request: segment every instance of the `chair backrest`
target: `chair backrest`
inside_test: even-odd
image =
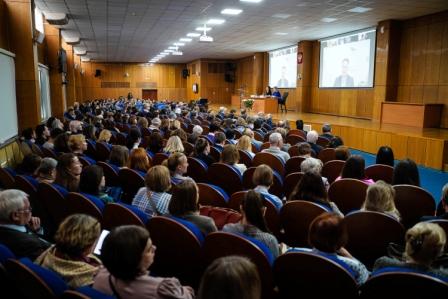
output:
[[[210,217],[213,219],[218,230],[221,230],[224,225],[230,223],[237,223],[242,219],[242,215],[238,212],[235,211],[231,209],[219,207],[211,206],[201,206],[200,209],[200,213],[201,215]]]
[[[106,205],[103,215],[103,220],[102,225],[104,229],[110,230],[116,227],[123,225],[136,225],[144,227],[148,219],[148,216],[146,216],[146,222],[144,215],[145,215],[141,210],[139,214],[137,207],[133,209],[128,205],[116,203],[110,203]]]
[[[202,205],[206,205],[218,207],[227,207],[228,205],[229,197],[227,193],[221,188],[220,187],[209,184],[203,183],[198,183],[197,185],[199,189],[199,203]]]
[[[238,150],[240,158],[240,163],[244,164],[248,168],[250,168],[252,165],[252,159],[251,155],[247,152],[243,150]]]
[[[444,297],[448,292],[448,283],[432,276],[414,272],[412,270],[392,268],[386,269],[388,268],[372,273],[371,277],[360,287],[360,298],[440,298]]]
[[[165,153],[156,153],[153,158],[152,160],[152,164],[153,166],[157,165],[161,165],[164,160],[168,159],[169,155]]]
[[[270,231],[276,236],[280,236],[280,232],[281,228],[280,223],[279,212],[275,206],[270,200],[265,197],[265,205],[266,209],[265,216],[266,223]],[[233,193],[229,202],[229,208],[230,208],[236,211],[240,211],[240,206],[243,199],[247,191],[237,192]]]
[[[318,159],[319,159],[324,163],[325,163],[329,161],[334,160],[336,159],[335,150],[334,148],[324,148],[324,149],[320,151],[318,155]]]
[[[59,191],[55,185],[46,183],[39,183],[38,190],[38,199],[42,202],[44,209],[48,212],[49,218],[50,223],[49,223],[51,230],[55,230],[59,225],[68,215],[67,200],[64,195]]]
[[[86,287],[82,287],[75,290],[68,290],[63,293],[60,298],[63,299],[113,299],[117,298],[114,296],[110,296],[101,292],[96,290],[89,286],[84,286]]]
[[[54,150],[49,149],[44,147],[41,148],[41,149],[45,157],[50,157],[56,159],[57,159],[57,155]]]
[[[204,162],[197,158],[191,157],[187,157],[188,163],[187,175],[195,180],[195,182],[207,182],[207,171],[208,167],[207,166]]]
[[[115,135],[116,139],[116,143],[119,145],[121,145],[125,146],[126,144],[126,134],[120,132]],[[123,126],[123,129],[128,128],[125,126]]]
[[[395,185],[393,187],[396,193],[395,196],[395,204],[400,213],[402,218],[402,222],[405,228],[409,228],[418,222],[422,216],[434,216],[436,208],[434,199],[430,193],[423,189],[419,187],[410,185]]]
[[[316,144],[321,146],[325,148],[327,147],[330,141],[330,140],[324,137],[320,136],[319,136],[316,142]]]
[[[185,155],[187,156],[191,155],[194,151],[194,145],[188,142],[183,142],[184,150]]]
[[[345,164],[345,161],[337,160],[334,160],[324,163],[322,170],[322,176],[327,178],[330,184],[335,181],[335,179],[339,176],[340,176],[342,170]]]
[[[12,251],[6,246],[2,244],[0,244],[0,264],[5,264],[8,259],[15,259],[16,257]]]
[[[97,142],[96,147],[96,160],[99,161],[105,161],[109,159],[111,149],[104,143],[102,142]]]
[[[301,163],[307,158],[295,156],[288,159],[288,160],[285,165],[285,176],[292,173],[297,172],[301,172]]]
[[[275,171],[274,172],[273,181],[273,185],[269,188],[269,192],[281,198],[282,198],[284,193],[283,186],[283,180],[281,176]],[[243,177],[243,183],[244,189],[252,189],[256,187],[253,183],[253,176],[256,169],[256,167],[250,167],[244,172]]]
[[[127,203],[131,203],[135,195],[140,188],[145,186],[145,182],[143,177],[136,171],[128,168],[121,168],[118,174],[121,188],[122,186],[123,193],[122,198],[123,202]]]
[[[292,159],[293,156],[294,157],[299,156],[299,149],[298,145],[293,145],[288,149],[288,153]]]
[[[269,142],[264,142],[261,146],[260,148],[260,152],[265,149],[269,148],[270,147],[270,143]]]
[[[280,221],[284,231],[284,242],[290,246],[299,247],[308,247],[308,234],[309,226],[314,219],[321,214],[328,211],[325,207],[311,202],[299,200],[294,200],[286,203],[282,208],[280,212]]]
[[[304,174],[303,172],[294,172],[289,174],[285,177],[283,185],[283,189],[285,193],[286,198],[288,199],[291,194],[298,183],[301,179]]]
[[[235,192],[243,190],[242,177],[238,170],[226,164],[222,163],[214,163],[209,166],[207,174],[209,179],[209,182],[222,188],[229,194],[233,194]]]
[[[392,184],[393,174],[393,172],[394,168],[388,165],[378,164],[373,164],[375,165],[368,166],[365,170],[365,175],[369,178],[375,181],[382,180],[389,184]]]
[[[282,96],[283,103],[286,103],[286,101],[289,95],[289,92],[284,92]]]
[[[343,221],[347,224],[348,238],[348,242],[345,246],[351,254],[363,263],[369,268],[371,268],[377,258],[387,255],[387,247],[390,242],[401,244],[404,242],[404,237],[405,231],[403,225],[391,216],[382,213],[369,211],[355,211],[345,216]]]
[[[76,213],[86,214],[98,219],[98,221],[102,222],[102,212],[105,207],[104,203],[98,198],[93,198],[95,197],[84,194],[74,192],[70,192],[67,196],[67,202],[68,214],[78,214]]]
[[[265,164],[269,166],[274,170],[278,172],[279,174],[283,176],[285,172],[285,166],[283,161],[278,157],[270,153],[267,153],[261,152],[256,154],[252,162],[255,167],[262,164]]]
[[[201,260],[201,246],[203,242],[203,236],[198,235],[198,228],[192,224],[172,217],[157,216],[152,218],[147,224],[147,228],[150,233],[153,244],[157,247],[157,252],[154,259],[154,262],[150,269],[159,276],[168,277],[177,277],[183,284],[187,284],[193,287],[197,287],[203,268]]]
[[[254,138],[255,140],[263,142],[264,140],[264,136],[260,133],[256,131],[253,131],[254,135]]]
[[[343,298],[358,298],[356,281],[347,269],[334,261],[315,253],[299,251],[292,251],[278,257],[274,265],[274,274],[276,285],[278,286],[280,298],[311,298],[311,296],[318,298],[333,297],[335,296]]]
[[[5,189],[10,189],[14,187],[15,179],[13,175],[6,169],[2,167],[0,167],[0,185]]]
[[[213,158],[216,161],[220,161],[221,155],[221,151],[214,146],[211,146],[210,149],[210,154]]]
[[[263,244],[259,247],[260,243],[254,243],[246,237],[241,235],[223,232],[215,232],[207,235],[203,247],[203,254],[205,262],[208,265],[214,260],[218,258],[233,255],[243,256],[248,258],[257,266],[262,284],[263,292],[263,298],[272,298],[269,296],[272,292],[273,284],[272,269],[271,271],[272,256],[270,257],[265,253],[267,248],[266,245],[263,249]]]
[[[58,298],[68,287],[61,277],[55,273],[32,263],[29,259],[24,259],[18,260],[10,259],[4,264],[15,285],[17,290],[26,298],[33,299],[39,299]]]
[[[293,146],[296,145],[297,145],[297,143],[303,142],[307,141],[301,136],[299,135],[289,134],[291,135],[287,135],[286,139],[286,143],[288,143]]]
[[[105,162],[99,161],[97,163],[98,166],[102,167],[106,181],[106,186],[118,186],[119,184],[119,178],[118,174],[114,168],[109,164]]]
[[[300,136],[305,139],[306,139],[306,132],[302,131],[304,130],[294,129],[292,129],[288,131],[287,135],[296,135]]]
[[[33,143],[31,147],[32,152],[40,156],[40,157],[44,157],[45,156],[40,147],[40,146],[34,143]]]
[[[329,188],[328,193],[329,200],[335,202],[335,203],[342,213],[346,214],[354,210],[359,210],[364,202],[365,200],[368,185],[360,180],[346,178],[348,179],[341,179],[332,183]]]

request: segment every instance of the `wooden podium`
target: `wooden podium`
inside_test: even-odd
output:
[[[424,128],[439,128],[442,111],[444,104],[421,104],[411,103],[389,102],[382,102],[381,115],[381,123],[388,124],[394,124]]]
[[[276,97],[244,97],[244,100],[245,99],[249,98],[254,100],[254,105],[253,103],[252,111],[256,113],[258,112],[269,113],[276,113],[277,111],[278,101]],[[240,96],[232,95],[231,100],[231,106],[235,108],[244,108],[244,105],[241,105],[240,100]]]

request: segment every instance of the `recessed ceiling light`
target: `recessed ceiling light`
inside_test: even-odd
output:
[[[273,34],[278,35],[280,35],[285,36],[283,35],[288,35],[288,33],[284,32],[277,32]]]
[[[184,46],[185,44],[186,43],[181,43],[177,42],[172,44],[175,46]]]
[[[179,41],[184,42],[190,42],[193,40],[190,38],[180,38]]]
[[[175,51],[173,50],[167,49],[163,51],[166,53],[171,53]]]
[[[258,3],[262,1],[263,0],[240,0],[240,2],[256,3]]]
[[[362,7],[355,7],[347,11],[357,13],[362,13],[372,10],[372,8]]]
[[[221,14],[232,15],[237,15],[241,13],[242,11],[243,10],[239,9],[226,8],[221,11]]]
[[[178,48],[175,46],[171,46],[169,47],[168,48],[168,49],[175,50]]]
[[[288,18],[292,15],[288,14],[286,14],[278,13],[271,16],[274,18],[286,19]]]
[[[325,17],[327,18],[322,18],[320,21],[322,22],[329,23],[333,22],[337,20],[337,18],[333,18]]]
[[[194,30],[198,31],[202,31],[203,32],[204,31],[204,27],[198,27]],[[213,28],[210,27],[205,28],[206,31],[209,31]]]
[[[213,24],[217,25],[222,24],[226,21],[223,19],[209,19],[207,22],[207,24]]]
[[[185,36],[192,37],[199,37],[200,35],[200,33],[189,33]]]

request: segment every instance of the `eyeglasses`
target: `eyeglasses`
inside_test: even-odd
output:
[[[32,208],[30,207],[27,209],[18,210],[15,212],[20,213],[28,213],[32,212]]]
[[[155,245],[151,245],[150,249],[150,253],[153,254],[155,253],[157,247]]]

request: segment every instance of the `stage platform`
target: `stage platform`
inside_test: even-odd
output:
[[[286,112],[288,113],[276,113],[272,114],[274,120],[286,120],[290,122],[291,128],[295,128],[295,121],[299,119],[303,120],[305,124],[310,124],[312,129],[321,133],[322,124],[327,123],[331,124],[333,134],[341,137],[346,145],[352,148],[375,154],[380,146],[387,145],[392,148],[396,159],[410,158],[420,165],[441,170],[448,170],[448,129],[420,128],[389,124],[382,124],[378,121],[312,113],[308,113]],[[233,107],[226,105],[228,109],[235,108],[238,112],[240,107]],[[218,106],[211,105],[212,109],[217,110]],[[250,113],[256,116],[256,110]]]

